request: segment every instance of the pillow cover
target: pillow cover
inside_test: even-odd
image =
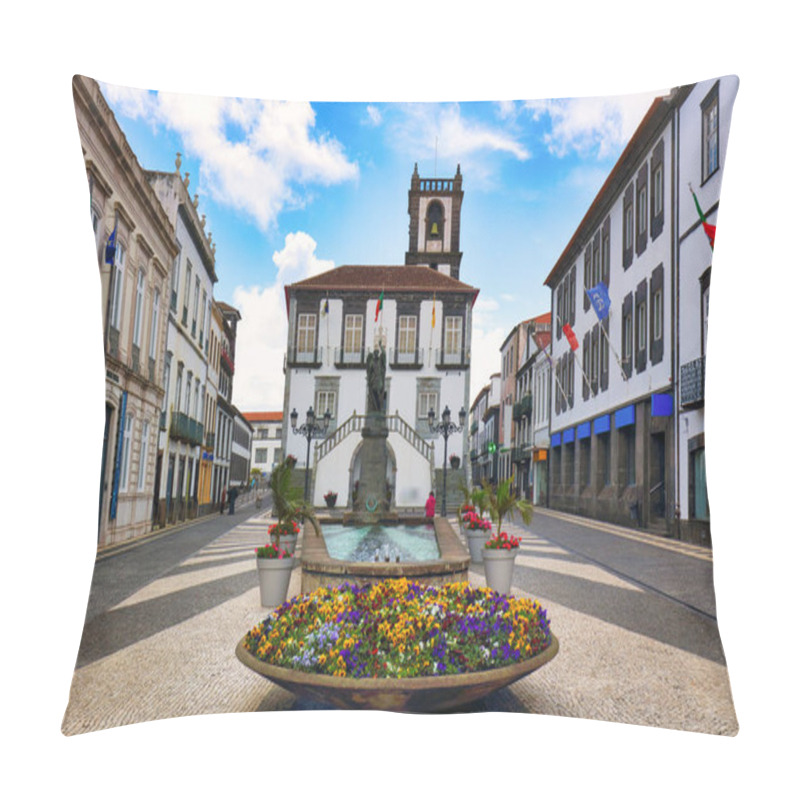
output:
[[[463,689],[447,708],[463,711],[522,711],[732,735],[738,730],[716,618],[705,463],[704,389],[710,278],[725,154],[738,79],[730,76],[639,96],[499,103],[423,104],[289,103],[144,92],[75,76],[73,92],[87,178],[102,297],[106,400],[95,572],[63,732],[68,735],[153,719],[218,712],[341,708],[349,680],[436,681]],[[286,552],[288,529],[264,557],[284,496],[307,499],[321,518],[362,524],[384,518],[423,526],[429,492],[437,503],[431,535],[442,558],[414,563],[392,533],[369,549],[368,560],[332,558],[333,543],[306,525],[292,554]],[[505,486],[513,491],[503,531],[515,537],[511,595],[540,605],[500,605],[474,590],[492,583],[493,556],[468,523],[487,496],[468,492],[484,483],[497,511]],[[388,708],[439,711],[436,699],[401,685]],[[283,595],[264,603],[260,572],[289,564]],[[352,595],[326,587],[399,576],[411,581]],[[445,580],[461,587],[452,609],[423,587]],[[316,592],[310,629],[288,619],[310,601],[281,602]],[[555,645],[547,663],[522,676],[512,668]],[[480,695],[468,675],[509,675]],[[385,446],[372,446],[370,412],[386,425]],[[342,615],[355,608],[362,626],[347,634]],[[378,622],[361,602],[399,611]],[[253,656],[271,664],[267,680],[247,662]],[[533,504],[535,521],[526,524],[524,509],[513,498]],[[242,641],[255,630],[253,648],[243,655]]]

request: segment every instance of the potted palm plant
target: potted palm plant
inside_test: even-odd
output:
[[[318,523],[312,509],[304,502],[301,488],[292,484],[292,471],[295,461],[287,459],[274,469],[270,478],[270,488],[272,496],[273,513],[277,520],[269,529],[270,544],[256,549],[256,556],[262,605],[269,607],[280,605],[286,600],[290,578],[296,564],[295,547],[299,531],[299,520],[310,519],[319,535]]]
[[[533,507],[531,503],[517,496],[512,487],[512,477],[500,483],[495,490],[487,484],[483,484],[487,494],[486,500],[491,518],[496,526],[496,534],[484,544],[483,556],[487,585],[502,594],[507,594],[510,590],[514,564],[520,541],[517,537],[509,537],[502,529],[503,520],[519,515],[526,524],[530,522],[533,512]]]

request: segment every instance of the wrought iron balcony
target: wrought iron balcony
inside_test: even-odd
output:
[[[170,437],[176,439],[187,442],[192,445],[202,445],[204,429],[202,424],[197,421],[192,419],[181,412],[173,412],[171,417],[169,433]]]

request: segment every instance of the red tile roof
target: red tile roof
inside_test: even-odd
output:
[[[248,422],[281,422],[283,418],[282,412],[278,411],[268,411],[264,412],[243,412],[242,415]]]

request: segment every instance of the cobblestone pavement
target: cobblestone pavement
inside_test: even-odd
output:
[[[509,524],[506,529],[523,539],[515,570],[514,594],[533,594],[544,604],[560,644],[559,655],[542,669],[470,707],[471,711],[512,711],[614,721],[733,736],[738,730],[727,672],[715,632],[715,622],[527,530]],[[270,519],[265,512],[241,523],[109,609],[88,620],[79,662],[75,672],[61,731],[70,735],[150,720],[190,715],[255,711],[324,708],[302,701],[241,665],[233,651],[245,632],[269,613],[260,606],[253,549],[264,542]],[[680,635],[687,627],[695,629],[691,641],[709,640],[708,646],[686,646]],[[470,571],[470,583],[485,584],[480,565]],[[289,596],[300,591],[299,567],[293,574]],[[696,558],[708,557],[698,550]]]

